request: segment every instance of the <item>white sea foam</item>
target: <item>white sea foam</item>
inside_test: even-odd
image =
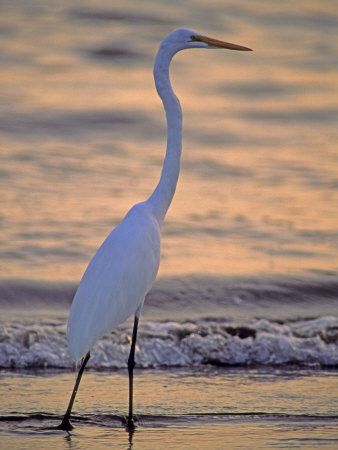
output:
[[[215,320],[201,320],[182,323],[172,322],[163,323],[153,322],[145,322],[140,325],[136,358],[138,367],[146,368],[161,367],[188,367],[208,364],[225,365],[302,365],[322,367],[327,366],[338,367],[338,319],[330,316],[309,320],[303,320],[279,323],[263,319],[254,319],[238,322]],[[67,351],[66,326],[56,320],[29,325],[17,323],[8,324],[2,327],[0,333],[0,368],[71,368],[74,364]],[[92,350],[88,366],[95,369],[117,369],[126,367],[130,346],[129,329],[123,327],[103,337]]]

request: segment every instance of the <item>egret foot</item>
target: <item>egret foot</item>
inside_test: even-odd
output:
[[[135,422],[133,417],[128,417],[127,424],[127,428],[130,432],[131,431],[135,430],[136,426]]]
[[[121,418],[122,423],[125,425],[126,429],[126,431],[133,432],[136,428],[137,427],[136,422],[137,420],[135,421],[134,417],[125,416]]]
[[[64,416],[62,421],[60,425],[56,428],[65,431],[70,431],[74,429],[74,428],[70,421],[69,417]]]

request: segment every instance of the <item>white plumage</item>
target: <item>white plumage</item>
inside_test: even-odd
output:
[[[130,316],[136,313],[137,308],[141,305],[157,274],[160,256],[160,226],[148,203],[144,202],[136,205],[131,209],[121,223],[110,233],[88,265],[74,298],[70,313],[68,324],[68,331],[69,351],[74,359],[78,360],[86,354],[100,337],[122,323]]]

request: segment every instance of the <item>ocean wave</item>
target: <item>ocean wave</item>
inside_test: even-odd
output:
[[[223,316],[225,310],[229,316],[233,316],[240,313],[242,317],[247,316],[275,318],[306,317],[318,317],[324,315],[336,315],[338,300],[338,280],[336,276],[325,276],[308,278],[276,277],[231,277],[196,275],[181,277],[163,277],[158,279],[146,297],[145,305],[142,314],[148,319],[177,320],[177,311],[181,322],[183,310],[190,311],[188,317],[196,318],[196,313],[202,316],[217,314]],[[0,309],[17,311],[42,309],[49,311],[54,309],[68,311],[77,287],[75,283],[62,281],[58,282],[36,280],[2,279],[0,283]]]
[[[239,321],[230,321],[209,319],[184,322],[142,322],[140,326],[136,356],[137,366],[141,368],[172,367],[195,367],[207,364],[227,366],[284,365],[291,365],[318,367],[338,367],[338,319],[331,315],[309,320],[298,320],[286,322],[280,322],[263,319],[254,319]],[[25,324],[21,323],[8,323],[0,328],[0,367],[8,369],[63,368],[69,369],[75,366],[68,353],[65,323],[60,321],[42,321],[38,323]],[[99,340],[92,350],[88,367],[97,370],[126,368],[130,345],[130,328],[122,327]]]

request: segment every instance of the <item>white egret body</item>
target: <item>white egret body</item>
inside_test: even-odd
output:
[[[132,398],[133,370],[138,320],[146,294],[150,289],[158,271],[160,256],[160,229],[175,192],[180,169],[182,130],[182,116],[180,104],[171,87],[169,76],[169,65],[174,54],[183,49],[196,48],[225,48],[235,50],[250,50],[248,48],[216,40],[187,29],[179,29],[168,35],[162,42],[156,57],[154,68],[154,77],[157,91],[162,101],[166,113],[167,127],[167,147],[162,172],[158,185],[149,199],[134,206],[120,223],[105,240],[89,264],[80,283],[72,304],[68,324],[68,338],[70,355],[76,360],[86,356],[82,364],[69,406],[60,428],[68,430],[72,428],[69,419],[72,406],[84,367],[89,358],[89,352],[96,341],[134,314],[135,320],[131,350],[128,362],[130,395],[128,425],[133,427]]]
[[[124,219],[108,236],[90,262],[80,283],[73,301],[68,322],[68,331],[69,351],[75,360],[81,359],[104,334],[111,331],[118,325],[124,322],[127,318],[136,313],[137,308],[142,306],[145,295],[150,288],[156,276],[159,264],[160,252],[160,226],[149,203],[145,202],[136,205],[129,211]]]

